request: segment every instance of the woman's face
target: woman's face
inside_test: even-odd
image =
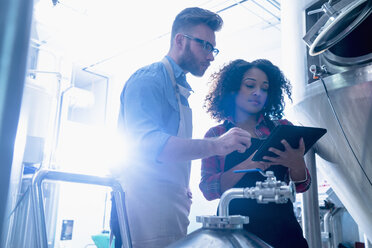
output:
[[[235,100],[235,112],[236,116],[243,117],[247,115],[255,115],[259,113],[263,108],[266,102],[268,96],[269,82],[266,74],[261,70],[257,68],[252,68],[245,72],[242,80],[240,88]]]

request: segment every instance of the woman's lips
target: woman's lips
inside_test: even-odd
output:
[[[253,100],[249,100],[247,101],[253,104],[258,105],[260,104],[260,101]]]

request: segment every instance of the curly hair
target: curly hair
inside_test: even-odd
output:
[[[273,119],[282,119],[285,105],[284,96],[284,92],[292,102],[291,93],[291,85],[289,81],[278,67],[272,64],[269,60],[263,59],[259,59],[252,62],[248,62],[241,59],[237,59],[222,67],[219,71],[212,74],[210,82],[212,84],[209,92],[205,99],[204,106],[213,119],[220,121],[230,118],[234,119],[235,103],[235,99],[241,87],[242,80],[245,73],[252,68],[257,68],[263,71],[267,75],[269,83],[268,96],[264,107],[261,112],[266,118]]]

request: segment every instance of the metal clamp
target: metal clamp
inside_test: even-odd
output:
[[[119,222],[120,232],[124,247],[131,248],[132,245],[125,204],[125,194],[119,182],[112,178],[70,173],[66,172],[51,170],[40,170],[33,176],[31,188],[31,194],[35,219],[36,229],[36,239],[37,247],[42,248],[48,248],[45,218],[41,185],[44,180],[61,181],[79,183],[97,185],[111,187],[115,198],[116,206]]]
[[[216,229],[231,229],[229,230],[237,229],[241,229],[243,228],[243,224],[248,224],[249,222],[249,217],[245,216],[237,215],[233,215],[229,216],[198,216],[196,217],[196,221],[203,224],[203,228]]]

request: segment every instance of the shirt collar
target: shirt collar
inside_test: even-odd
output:
[[[265,124],[265,122],[266,124],[265,119],[263,114],[260,114],[260,115],[257,122],[257,126],[260,126],[261,124]]]
[[[262,125],[266,125],[266,122],[263,114],[260,114],[260,115],[257,122],[256,129]],[[236,126],[236,124],[231,116],[230,116],[226,118],[225,123],[227,125],[231,125]]]
[[[180,66],[169,56],[165,56],[168,60],[170,63],[172,67],[177,84],[179,84],[190,91],[193,91],[191,87],[186,80],[186,76],[184,72]]]

